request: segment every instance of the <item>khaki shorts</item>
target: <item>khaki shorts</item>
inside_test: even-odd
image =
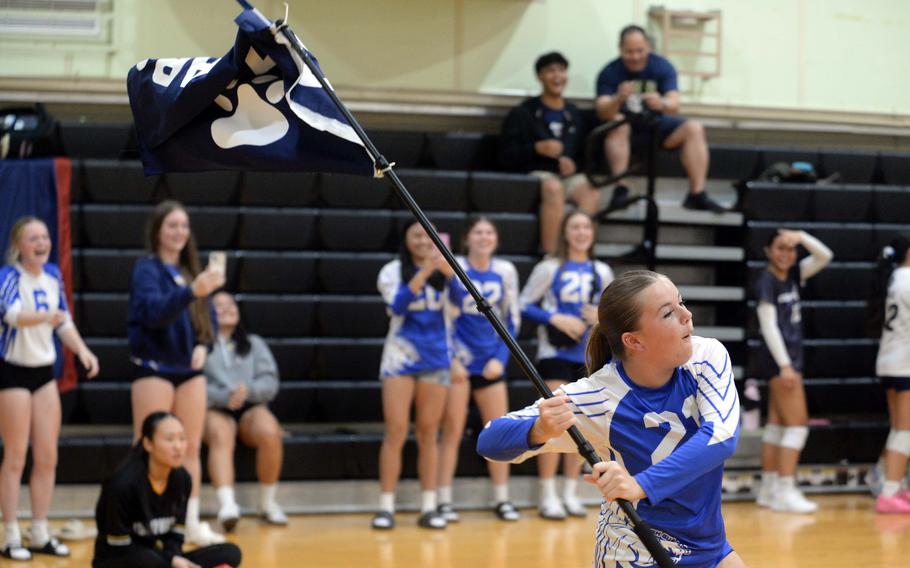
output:
[[[562,177],[555,173],[547,171],[536,170],[530,172],[530,175],[536,176],[542,180],[555,179],[559,180],[563,185],[565,189],[566,198],[570,199],[575,191],[580,187],[586,185],[591,187],[586,175],[579,173],[566,177]]]

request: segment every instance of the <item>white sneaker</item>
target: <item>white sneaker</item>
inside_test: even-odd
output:
[[[212,530],[208,522],[201,522],[193,528],[187,527],[187,531],[185,536],[188,543],[200,546],[208,546],[216,544],[220,544],[226,542],[225,536]]]
[[[756,498],[756,504],[761,507],[768,508],[772,508],[774,501],[774,493],[775,493],[773,485],[769,484],[761,484],[758,490]]]
[[[794,489],[783,490],[779,492],[775,496],[771,507],[774,511],[796,513],[814,513],[818,508],[817,504],[808,500],[799,490],[794,488]]]
[[[271,525],[276,525],[283,526],[288,524],[288,518],[277,503],[273,503],[260,511],[260,518],[265,522]]]
[[[566,497],[564,500],[564,507],[568,515],[579,518],[584,518],[587,514],[587,508],[579,501],[577,497]]]
[[[539,504],[539,514],[542,518],[550,520],[565,520],[567,513],[561,501],[556,498],[549,498],[551,499],[546,499]]]
[[[226,504],[219,509],[217,516],[217,522],[221,525],[225,532],[232,532],[239,521],[240,513],[239,507],[236,502]]]

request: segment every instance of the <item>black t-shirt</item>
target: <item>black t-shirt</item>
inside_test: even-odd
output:
[[[120,556],[134,547],[150,548],[159,552],[169,561],[175,555],[180,555],[184,539],[183,530],[186,514],[186,507],[191,491],[191,477],[184,468],[171,470],[165,490],[159,495],[154,491],[148,478],[147,463],[142,459],[132,459],[122,466],[105,482],[96,507],[96,519],[98,534],[95,544],[95,558],[108,558]]]

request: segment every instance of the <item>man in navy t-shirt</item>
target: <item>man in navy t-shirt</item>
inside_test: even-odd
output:
[[[599,118],[605,121],[617,120],[624,115],[634,118],[647,110],[658,115],[657,133],[662,147],[669,150],[680,147],[680,158],[689,178],[690,190],[682,205],[687,208],[720,212],[725,208],[705,194],[704,190],[709,160],[709,155],[703,127],[701,123],[678,116],[679,96],[676,70],[668,60],[652,52],[649,38],[641,27],[629,24],[620,33],[620,57],[607,64],[600,73],[597,80],[595,107]],[[612,172],[622,172],[628,168],[630,152],[630,136],[633,143],[649,141],[652,127],[641,120],[632,120],[608,133],[605,145],[608,161]],[[610,206],[624,202],[629,189],[617,184]]]

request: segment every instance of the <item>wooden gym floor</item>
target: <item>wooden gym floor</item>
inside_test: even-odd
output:
[[[515,524],[496,521],[490,512],[474,511],[463,513],[461,522],[439,532],[417,529],[414,514],[397,514],[398,528],[386,533],[369,529],[370,515],[312,515],[292,517],[288,528],[263,527],[255,519],[243,519],[231,539],[243,549],[245,566],[253,568],[304,567],[413,568],[423,567],[444,568],[478,567],[501,568],[565,568],[590,566],[596,509],[590,508],[588,519],[552,523],[538,519],[534,510],[523,510],[524,518]],[[816,496],[821,510],[813,516],[772,513],[749,503],[728,503],[724,507],[728,538],[751,568],[801,568],[910,567],[910,516],[879,516],[874,513],[872,498],[864,495]],[[70,543],[74,554],[71,560],[37,558],[29,565],[35,568],[90,567],[92,542]]]

